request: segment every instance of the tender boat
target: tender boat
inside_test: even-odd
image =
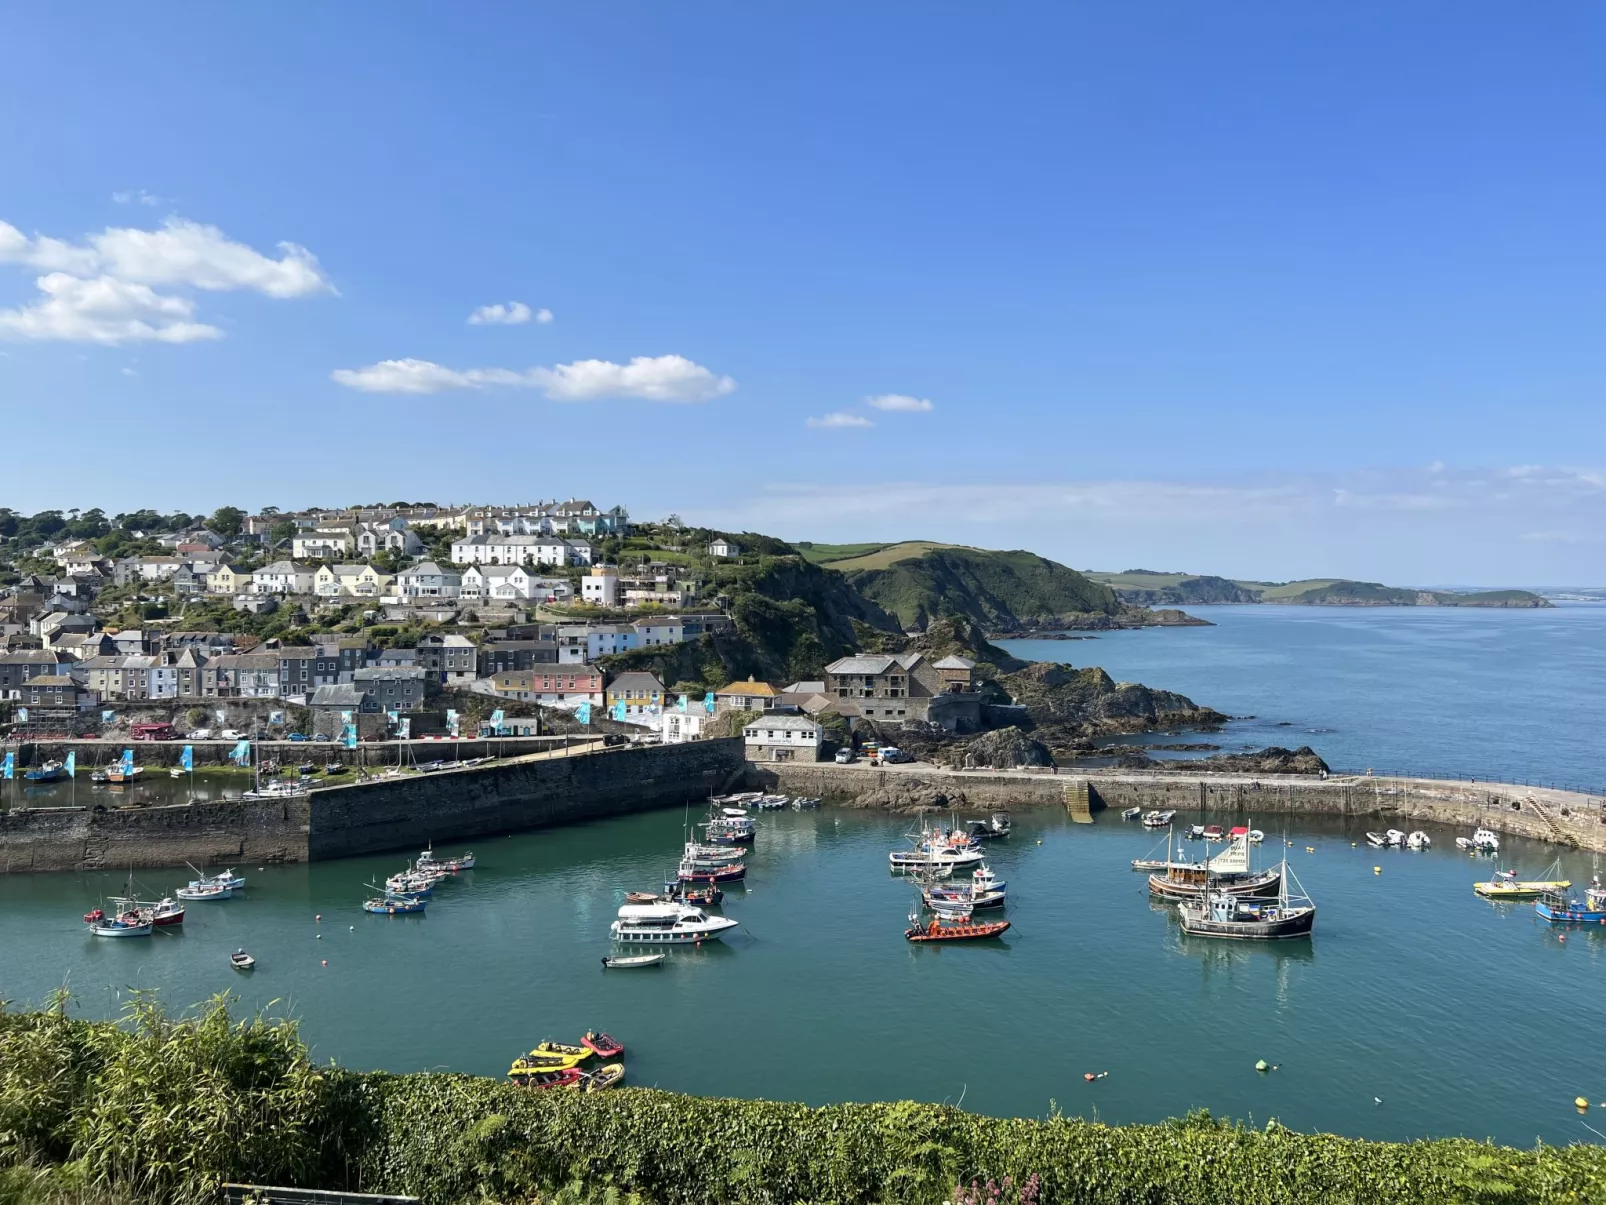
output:
[[[1606,925],[1606,891],[1597,880],[1587,889],[1584,900],[1570,899],[1565,893],[1552,892],[1542,894],[1535,904],[1537,915],[1552,923],[1565,923]]]
[[[667,955],[663,953],[650,954],[631,956],[604,956],[601,961],[604,967],[608,969],[636,969],[659,965],[666,959]]]
[[[1143,810],[1139,807],[1130,807],[1124,810],[1120,813],[1122,821],[1131,821],[1140,818]]]
[[[673,904],[625,905],[619,909],[617,917],[610,925],[610,934],[616,942],[631,944],[692,944],[719,939],[728,931],[738,926],[739,922],[731,918],[709,915],[699,908]]]
[[[129,911],[119,915],[107,915],[102,909],[95,909],[84,917],[92,935],[99,937],[149,937],[153,932],[153,923],[148,917],[137,911]]]
[[[1192,825],[1187,828],[1184,835],[1188,838],[1196,840],[1205,838],[1206,830],[1205,825]]]
[[[982,922],[966,921],[950,924],[938,916],[926,924],[914,923],[905,933],[906,940],[913,942],[935,942],[976,940],[996,937],[1001,935],[1011,927],[1011,921]]]
[[[1148,882],[1151,895],[1171,899],[1192,899],[1208,891],[1231,895],[1263,896],[1276,894],[1280,890],[1281,874],[1277,868],[1255,872],[1250,868],[1248,830],[1237,831],[1223,852],[1202,863],[1178,863],[1169,861],[1164,873],[1150,874]]]
[[[420,853],[417,862],[417,869],[424,871],[432,871],[444,874],[473,869],[476,862],[475,855],[471,852],[456,856],[438,857],[434,854],[431,846]]]
[[[622,1043],[605,1032],[597,1031],[588,1031],[582,1038],[582,1045],[593,1054],[602,1059],[613,1059],[623,1054],[625,1049]]]
[[[545,1089],[578,1086],[585,1078],[584,1073],[577,1067],[570,1067],[559,1070],[529,1071],[509,1071],[510,1079],[518,1086],[536,1089]]]
[[[1308,937],[1313,929],[1316,910],[1313,902],[1304,893],[1292,894],[1287,889],[1292,873],[1284,859],[1279,875],[1280,888],[1276,900],[1260,900],[1213,890],[1201,898],[1179,901],[1178,906],[1183,932],[1191,936],[1249,940],[1271,940]]]
[[[1491,830],[1480,827],[1475,832],[1471,838],[1461,837],[1456,838],[1457,847],[1471,852],[1482,853],[1497,853],[1500,846],[1499,837]]]
[[[1170,826],[1176,814],[1175,810],[1151,810],[1143,815],[1142,822],[1145,827],[1152,828],[1164,828]]]
[[[243,949],[241,949],[230,955],[230,962],[234,969],[241,971],[247,971],[255,968],[256,960]]]
[[[792,799],[791,805],[794,811],[819,809],[822,805],[823,798],[799,796]]]
[[[1382,848],[1386,846],[1387,842],[1386,837],[1380,833],[1368,831],[1365,836],[1368,845],[1374,848]]]
[[[1425,832],[1418,830],[1410,833],[1406,840],[1407,846],[1413,850],[1422,850],[1431,847],[1431,840]]]
[[[585,1079],[584,1091],[600,1091],[616,1086],[624,1080],[626,1072],[625,1066],[621,1063],[608,1063],[599,1068]]]
[[[183,924],[186,905],[170,897],[165,897],[158,901],[142,901],[129,896],[124,897],[112,897],[112,902],[117,905],[118,913],[137,913],[150,920],[155,927],[164,927]]]
[[[1545,871],[1546,878],[1539,880],[1517,880],[1515,871],[1499,871],[1488,881],[1474,884],[1474,891],[1485,898],[1500,900],[1530,899],[1547,895],[1559,895],[1571,887],[1571,880],[1549,877],[1560,873],[1559,857]]]
[[[25,780],[33,782],[51,782],[60,780],[66,776],[65,766],[63,762],[55,760],[47,760],[39,766],[24,773]]]

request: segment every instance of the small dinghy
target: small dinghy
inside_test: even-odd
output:
[[[1169,827],[1176,813],[1175,810],[1151,810],[1143,815],[1142,822],[1145,827],[1152,828],[1162,828]]]
[[[234,969],[241,971],[248,971],[253,969],[257,961],[243,949],[240,949],[230,955],[230,962]]]
[[[1411,832],[1407,838],[1407,846],[1413,850],[1421,850],[1431,847],[1431,840],[1425,832],[1419,830]]]
[[[605,1032],[597,1031],[588,1031],[582,1039],[582,1044],[599,1058],[614,1059],[625,1053],[623,1044]]]
[[[1365,837],[1368,845],[1375,848],[1384,848],[1388,843],[1385,835],[1377,832],[1366,832]]]
[[[1139,807],[1129,807],[1120,813],[1122,821],[1131,821],[1139,818],[1142,814],[1142,809]]]
[[[625,1066],[621,1063],[610,1063],[601,1067],[587,1078],[584,1085],[584,1091],[601,1091],[615,1086],[622,1082],[625,1077]]]
[[[634,969],[655,966],[660,964],[667,958],[663,952],[642,955],[630,956],[604,956],[601,960],[604,967],[608,969]]]

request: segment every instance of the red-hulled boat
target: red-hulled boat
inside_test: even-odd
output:
[[[941,918],[933,918],[928,924],[922,925],[917,923],[905,932],[906,939],[913,942],[931,942],[973,940],[991,938],[1000,935],[1010,928],[1011,922],[1007,920],[982,923],[967,921],[960,923],[943,923]]]
[[[514,1075],[510,1077],[513,1083],[519,1086],[537,1089],[579,1086],[585,1074],[577,1067],[570,1067],[563,1070]]]
[[[600,1058],[607,1059],[616,1058],[624,1053],[624,1047],[619,1041],[607,1033],[600,1032],[587,1032],[581,1040],[582,1044]]]
[[[692,883],[711,884],[741,880],[745,879],[746,869],[743,862],[720,868],[703,868],[682,864],[678,872],[678,880],[683,883]]]

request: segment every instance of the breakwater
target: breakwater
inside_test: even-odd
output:
[[[213,800],[154,806],[15,807],[0,815],[0,872],[144,868],[194,864],[303,862],[499,834],[702,799],[741,773],[742,741],[729,739],[670,746],[554,748],[471,767],[322,787],[307,795],[265,800]]]
[[[749,766],[749,787],[820,796],[861,806],[908,812],[924,806],[972,811],[1025,806],[1057,806],[1090,814],[1103,809],[1174,809],[1180,814],[1265,816],[1283,814],[1309,814],[1375,818],[1378,828],[1397,827],[1394,820],[1417,820],[1466,827],[1484,826],[1502,832],[1587,850],[1606,852],[1606,800],[1570,791],[1451,780],[1336,775],[1324,780],[1301,777],[1105,771],[1053,774],[1042,770],[964,771],[917,765],[872,768],[860,762],[852,765],[779,763]]]
[[[403,740],[364,740],[355,752],[333,742],[251,741],[255,755],[267,761],[290,765],[304,761],[341,761],[378,766],[493,756],[504,758],[603,743],[603,736],[561,736],[467,738],[460,741],[423,739]],[[18,772],[75,754],[80,774],[115,763],[124,749],[133,749],[137,764],[150,767],[178,767],[184,747],[191,747],[196,766],[232,764],[230,756],[239,743],[235,740],[137,741],[121,738],[8,742],[0,741],[0,758],[8,751],[15,751]]]

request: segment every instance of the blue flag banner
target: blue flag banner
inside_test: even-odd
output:
[[[346,724],[351,724],[353,717],[353,713],[348,710],[341,713],[342,722]]]
[[[704,702],[705,712],[710,715],[714,714],[716,707],[715,693],[711,691],[706,694]]]
[[[345,740],[345,746],[349,749],[356,749],[358,744],[358,739],[354,731],[348,731]]]
[[[230,757],[237,765],[246,766],[250,765],[250,741],[241,739],[231,752]]]
[[[110,724],[114,722],[116,718],[116,712],[113,710],[103,710],[101,713],[101,719],[103,724]]]
[[[575,714],[577,719],[581,724],[589,726],[591,722],[591,704],[588,702],[582,702],[577,706]]]
[[[10,780],[14,778],[15,772],[15,756],[14,752],[6,752],[3,763],[4,764],[0,764],[0,775],[6,780]]]
[[[193,771],[194,766],[193,749],[192,745],[185,745],[182,750],[180,762],[181,768],[185,770]]]
[[[490,723],[500,728],[504,722],[505,714],[504,709],[497,709],[490,715]]]
[[[71,778],[75,778],[76,774],[76,751],[69,753],[64,762],[63,767],[66,774]]]
[[[678,698],[677,707],[678,712],[687,713],[689,709],[689,696],[686,694],[680,694]]]
[[[29,719],[29,709],[26,707],[19,707],[16,712],[19,723],[27,723]]]
[[[120,762],[120,768],[125,775],[131,773],[134,767],[134,755],[132,749],[125,749],[122,754]]]
[[[616,701],[613,711],[613,718],[619,722],[625,722],[627,711],[626,702],[622,699]]]

